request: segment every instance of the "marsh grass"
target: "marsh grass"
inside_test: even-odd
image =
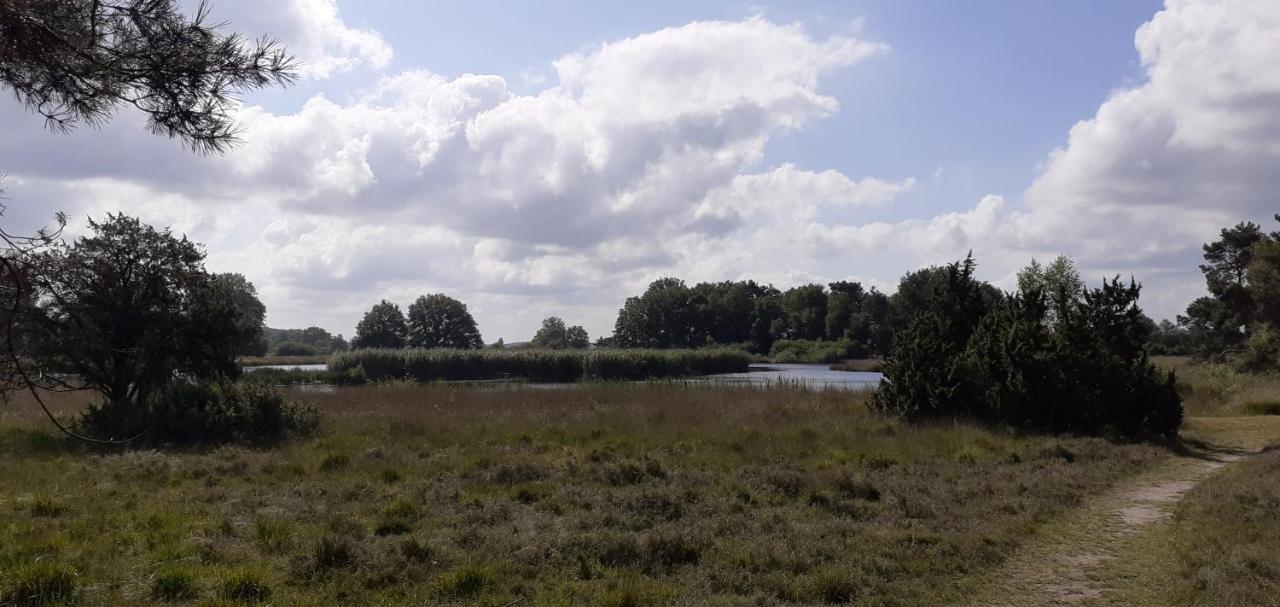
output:
[[[740,350],[727,348],[707,348],[698,350],[550,350],[522,349],[518,350],[370,349],[339,353],[328,359],[329,372],[340,376],[351,372],[369,380],[410,379],[418,382],[520,379],[536,382],[560,383],[584,380],[602,380],[607,381],[661,379],[746,371],[752,356]]]
[[[1102,440],[1026,436],[960,423],[907,425],[869,413],[865,394],[782,385],[757,387],[605,383],[562,389],[396,384],[341,388],[331,393],[289,391],[289,397],[320,409],[325,419],[319,437],[266,450],[231,447],[177,451],[94,451],[52,439],[37,410],[19,401],[0,409],[0,454],[7,466],[0,482],[0,596],[14,598],[37,586],[50,597],[73,596],[80,605],[135,604],[193,594],[200,604],[263,604],[502,605],[521,598],[521,605],[784,605],[834,603],[881,605],[950,605],[1043,523],[1166,455],[1158,446],[1112,444]],[[53,495],[64,508],[54,517],[36,515],[28,505]],[[83,403],[65,394],[52,400],[59,415],[69,415]]]

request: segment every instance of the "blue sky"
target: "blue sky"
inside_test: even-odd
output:
[[[851,175],[918,176],[920,187],[874,218],[888,220],[927,216],[965,206],[992,191],[1015,197],[1029,185],[1046,153],[1064,144],[1069,126],[1091,115],[1113,89],[1132,84],[1141,74],[1133,32],[1160,8],[1161,1],[1147,0],[1065,2],[1050,0],[952,2],[944,0],[763,3],[759,2],[661,1],[638,3],[555,1],[524,3],[496,1],[407,3],[384,1],[342,4],[343,17],[350,25],[378,30],[396,51],[390,70],[424,69],[450,77],[468,73],[501,75],[518,92],[533,93],[544,86],[529,77],[554,78],[549,64],[566,53],[697,20],[732,20],[759,14],[781,23],[800,22],[817,37],[847,31],[851,23],[861,21],[863,37],[889,44],[893,51],[824,79],[822,90],[840,100],[842,110],[818,126],[777,137],[769,146],[764,164],[792,162],[813,170],[835,169]],[[340,100],[375,81],[377,74],[363,72],[249,98],[275,109],[292,109],[316,91]]]
[[[124,112],[108,125],[52,136],[16,103],[0,103],[0,168],[8,173],[9,221],[36,222],[56,208],[70,213],[74,235],[86,216],[123,211],[188,234],[207,246],[211,269],[242,272],[259,287],[272,327],[319,326],[349,335],[364,310],[384,297],[405,305],[422,293],[445,292],[469,303],[486,339],[526,340],[549,314],[608,335],[621,302],[661,276],[691,281],[752,279],[785,286],[853,279],[891,292],[903,272],[976,254],[980,276],[1004,288],[1030,259],[1070,254],[1091,283],[1105,276],[1133,276],[1145,285],[1142,304],[1154,317],[1173,317],[1205,289],[1197,267],[1202,243],[1241,219],[1270,224],[1280,177],[1280,15],[1273,0],[1037,0],[790,2],[435,2],[327,0],[217,0],[213,15],[248,35],[274,34],[306,64],[297,86],[248,95],[240,115],[246,145],[222,157],[191,156],[178,143],[144,133],[138,115]]]

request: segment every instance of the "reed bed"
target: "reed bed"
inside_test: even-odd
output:
[[[746,371],[751,361],[750,355],[737,350],[723,349],[680,350],[529,350],[366,349],[336,354],[328,360],[329,371],[338,374],[360,373],[369,380],[411,379],[420,382],[502,379],[523,379],[536,382],[565,383],[586,380],[614,381],[664,379]]]

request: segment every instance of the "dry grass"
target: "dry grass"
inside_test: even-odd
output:
[[[950,605],[1047,521],[1165,456],[1160,448],[1083,439],[1020,436],[963,424],[908,426],[868,413],[864,395],[791,386],[770,388],[602,384],[561,389],[386,385],[292,394],[326,413],[325,433],[313,441],[264,452],[227,448],[210,451],[96,453],[62,442],[23,402],[0,407],[0,514],[0,597],[20,596],[28,587],[47,587],[51,601],[71,590],[82,606],[192,600],[215,606],[265,600],[276,604],[501,605],[523,598],[521,605],[786,605],[836,603],[876,605]],[[64,397],[56,406],[67,414],[80,404]]]
[[[1197,362],[1188,357],[1156,357],[1155,361],[1160,367],[1175,371],[1177,376],[1179,391],[1184,396],[1184,408],[1188,416],[1222,416],[1267,414],[1271,409],[1280,414],[1280,374],[1250,374],[1238,372],[1228,365],[1220,363]]]

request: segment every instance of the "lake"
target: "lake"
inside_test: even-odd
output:
[[[781,364],[764,363],[750,365],[750,370],[746,372],[711,375],[685,380],[696,383],[718,383],[752,385],[764,385],[777,382],[795,382],[818,388],[829,388],[859,390],[874,388],[879,384],[882,374],[873,372],[832,371],[828,365],[812,364]],[[574,384],[539,384],[515,381],[490,380],[475,382],[449,382],[458,384],[487,385],[499,388],[507,388],[518,386],[560,389],[571,388]],[[323,370],[328,367],[322,365],[274,365],[248,368],[249,373],[256,368]],[[306,391],[332,392],[337,388],[331,385],[314,384],[293,386],[297,390]]]
[[[785,364],[763,363],[751,365],[748,372],[709,375],[699,380],[732,383],[763,384],[773,382],[798,382],[814,387],[826,387],[850,389],[864,389],[877,387],[882,377],[880,373],[864,372],[832,371],[828,365],[812,364]]]
[[[255,370],[266,369],[293,370],[301,370],[308,371],[312,370],[319,371],[323,371],[327,369],[327,364],[293,364],[271,365],[261,365],[246,367],[243,368],[245,372],[254,372]]]

